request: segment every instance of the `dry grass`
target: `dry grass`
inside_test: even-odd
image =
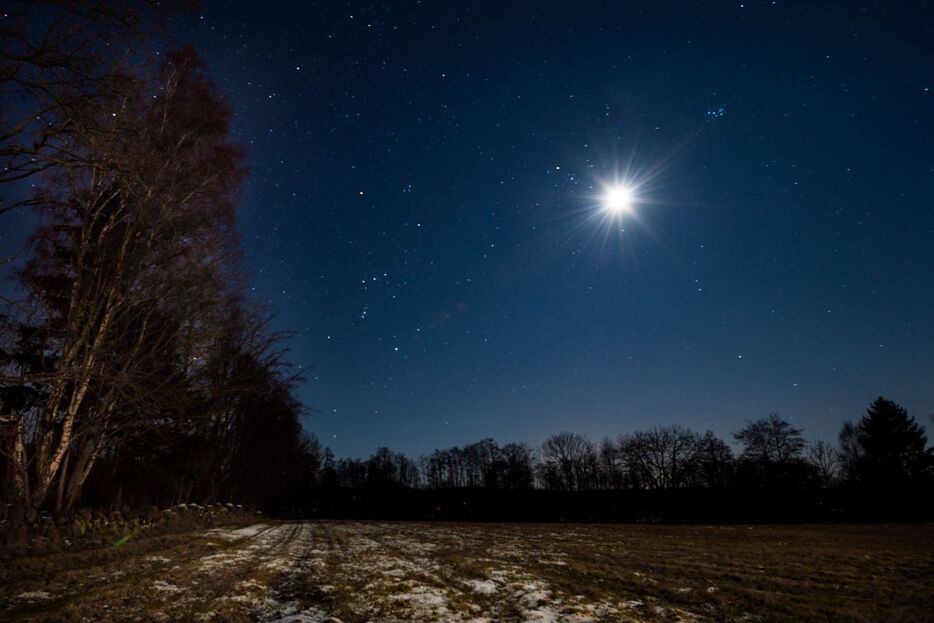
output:
[[[170,621],[174,620],[342,622],[385,621],[568,621],[930,621],[934,606],[934,525],[803,526],[647,526],[314,522],[298,524],[276,524],[175,535],[98,551],[22,559],[0,571],[0,619],[44,621]]]

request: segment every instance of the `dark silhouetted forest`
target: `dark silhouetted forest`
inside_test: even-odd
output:
[[[335,459],[330,451],[311,444],[301,493],[288,498],[288,505],[275,510],[286,516],[422,519],[552,521],[629,521],[654,522],[918,520],[932,517],[934,484],[934,456],[922,428],[897,404],[880,396],[858,421],[844,424],[837,444],[821,441],[807,442],[802,431],[775,414],[749,422],[732,436],[738,451],[709,431],[702,434],[675,425],[628,433],[594,443],[579,434],[563,432],[550,436],[538,449],[512,442],[501,446],[491,439],[434,452],[416,461],[382,447],[368,459]]]

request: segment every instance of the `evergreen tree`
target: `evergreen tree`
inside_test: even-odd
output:
[[[930,475],[934,457],[934,449],[927,447],[927,439],[923,430],[904,408],[892,401],[879,397],[870,405],[865,416],[860,420],[856,433],[856,448],[846,450],[844,460],[848,462],[848,472],[862,484],[880,491],[892,487],[898,488]]]

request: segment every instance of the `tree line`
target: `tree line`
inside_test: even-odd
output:
[[[3,91],[0,138],[1,213],[28,212],[34,227],[22,251],[3,258],[11,281],[0,321],[0,483],[8,520],[27,519],[41,509],[64,513],[81,504],[132,505],[239,500],[260,505],[295,486],[311,442],[301,424],[302,406],[293,393],[298,377],[285,361],[282,336],[270,329],[268,313],[246,297],[235,212],[246,173],[244,148],[230,139],[231,111],[193,48],[161,52],[148,27],[163,5],[64,0],[57,2],[10,2],[0,25],[0,81]]]
[[[662,518],[675,520],[698,516],[727,518],[792,516],[802,519],[878,517],[929,517],[934,486],[934,448],[928,447],[924,429],[899,405],[880,396],[868,408],[863,418],[843,425],[836,445],[822,440],[807,442],[801,430],[776,414],[749,421],[731,436],[737,450],[710,431],[700,433],[675,425],[626,433],[594,443],[582,435],[564,431],[548,437],[537,449],[523,443],[498,444],[492,439],[435,451],[416,460],[381,447],[369,459],[335,459],[330,450],[314,451],[310,457],[304,491],[292,498],[293,504],[304,500],[305,506],[292,510],[297,514],[382,516],[393,515],[460,518],[474,511],[481,517],[544,519],[561,517],[638,518],[662,508]],[[526,499],[529,513],[511,506],[503,512],[488,507],[518,499]],[[607,514],[605,506],[614,497],[627,508]],[[564,503],[577,505],[574,510],[559,507]],[[451,506],[441,513],[439,501]]]

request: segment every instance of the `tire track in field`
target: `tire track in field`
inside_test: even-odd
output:
[[[338,524],[315,524],[323,534],[317,539],[316,560],[320,579],[336,614],[344,621],[456,621],[463,620],[464,595],[437,573],[437,562],[424,555],[414,555],[409,551],[403,551],[387,542],[386,536],[392,532],[386,526],[360,523]]]
[[[584,623],[594,621],[641,621],[630,605],[590,601],[582,596],[566,595],[523,566],[522,561],[538,555],[515,535],[502,535],[489,542],[478,528],[459,527],[456,535],[439,525],[349,523],[333,524],[316,524],[327,536],[317,540],[329,544],[325,556],[330,564],[324,564],[318,581],[327,583],[332,612],[348,622],[376,621],[461,622],[482,623],[517,621],[549,623]]]

